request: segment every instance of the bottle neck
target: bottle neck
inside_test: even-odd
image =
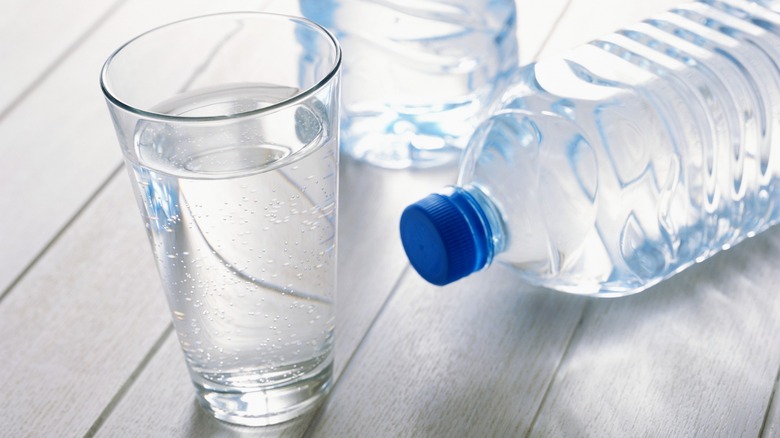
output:
[[[450,186],[447,190],[450,196],[457,193],[464,194],[464,198],[475,207],[474,210],[482,223],[485,231],[486,249],[487,249],[485,267],[490,265],[494,257],[504,251],[506,247],[506,239],[507,235],[502,214],[490,196],[477,185],[468,184],[462,187]]]

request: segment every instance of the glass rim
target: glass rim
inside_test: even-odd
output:
[[[167,23],[148,30],[134,37],[123,44],[111,53],[101,68],[100,77],[100,86],[103,93],[110,103],[125,110],[145,118],[166,121],[174,121],[182,123],[191,122],[199,122],[220,121],[244,118],[274,112],[282,108],[293,105],[307,98],[325,86],[339,72],[342,61],[342,50],[335,36],[324,27],[306,18],[276,13],[253,11],[239,11],[237,12],[225,12],[195,16]],[[309,27],[323,34],[330,42],[335,51],[336,58],[327,74],[314,84],[290,97],[265,107],[231,114],[210,116],[186,116],[166,114],[139,108],[124,101],[113,92],[108,84],[109,69],[113,60],[127,47],[145,36],[166,28],[193,21],[223,17],[227,16],[258,17],[279,20],[284,20]]]

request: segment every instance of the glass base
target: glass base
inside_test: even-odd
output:
[[[221,387],[211,384],[207,387],[195,382],[198,403],[210,414],[221,421],[243,426],[267,426],[281,423],[294,419],[315,408],[322,402],[332,386],[332,361],[328,361],[309,373],[283,385],[266,388],[253,388],[241,391],[233,387]]]

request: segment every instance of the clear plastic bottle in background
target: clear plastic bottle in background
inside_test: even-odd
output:
[[[550,59],[522,68],[500,100],[500,109],[475,131],[462,162],[458,185],[406,208],[401,220],[402,241],[413,266],[426,280],[445,285],[498,261],[514,268],[527,282],[573,293],[624,296],[644,289],[775,224],[780,217],[780,29],[779,2],[735,0],[704,0],[687,4]]]
[[[344,55],[342,103],[342,152],[382,167],[390,168],[429,167],[456,161],[477,124],[487,116],[487,108],[501,90],[507,76],[519,64],[515,23],[516,16],[514,0],[299,0],[302,15],[332,30],[342,46]]]

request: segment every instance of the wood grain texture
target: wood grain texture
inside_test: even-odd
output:
[[[53,2],[45,0],[5,0],[0,8],[0,35],[4,36],[0,41],[0,82],[0,117],[12,103],[20,98],[44,76],[52,66],[69,55],[71,50],[90,34],[93,27],[113,10],[121,1],[80,0],[65,2]]]
[[[159,282],[126,176],[123,172],[95,201],[88,212],[79,218],[17,286],[17,290],[3,301],[0,310],[0,366],[4,376],[0,399],[0,423],[5,436],[71,436],[84,434],[145,355],[167,325],[169,320]]]
[[[121,160],[121,154],[98,82],[100,68],[110,53],[127,40],[152,27],[184,17],[238,8],[262,7],[268,0],[212,2],[203,0],[189,2],[181,0],[160,3],[147,0],[127,2],[104,23],[0,122],[0,141],[5,157],[0,162],[0,240],[3,244],[0,248],[0,294],[9,286],[101,185]],[[4,65],[15,61],[2,59]]]
[[[404,269],[408,264],[401,245],[398,229],[401,213],[407,205],[448,184],[454,183],[456,176],[454,168],[444,168],[426,172],[407,171],[403,172],[381,170],[368,165],[345,159],[342,168],[339,243],[339,292],[337,305],[338,331],[336,370],[338,374],[372,323]]]
[[[530,428],[531,422],[578,321],[586,300],[554,293],[522,285],[512,273],[497,267],[443,288],[428,285],[410,269],[339,382],[313,431],[313,436],[361,437],[366,436],[521,436]]]
[[[653,15],[664,11],[676,5],[693,0],[662,0],[642,1],[608,0],[591,1],[585,0],[572,0],[569,6],[559,20],[555,29],[545,46],[546,54],[553,54],[585,43],[608,33],[616,30],[625,25],[648,18]]]
[[[194,395],[194,388],[189,378],[181,349],[175,335],[171,335],[149,364],[148,371],[142,374],[134,383],[126,395],[125,400],[98,430],[95,437],[180,437],[184,438],[195,437],[298,437],[304,433],[314,413],[299,418],[278,426],[258,428],[237,427],[214,419],[197,405]]]
[[[516,0],[517,14],[517,29],[521,64],[528,64],[537,58],[551,36],[558,22],[564,14],[572,0],[548,0],[542,3],[537,0]]]
[[[780,345],[777,341],[780,330],[780,296],[777,289],[777,268],[765,261],[780,258],[780,229],[775,228],[759,238],[753,239],[684,272],[664,283],[636,296],[594,302],[589,308],[556,377],[533,432],[537,436],[738,436],[759,436],[780,363]]]
[[[773,391],[773,395],[763,426],[761,436],[762,438],[775,437],[780,436],[780,395],[778,392],[780,389],[780,370],[778,370],[778,374],[774,383]]]

